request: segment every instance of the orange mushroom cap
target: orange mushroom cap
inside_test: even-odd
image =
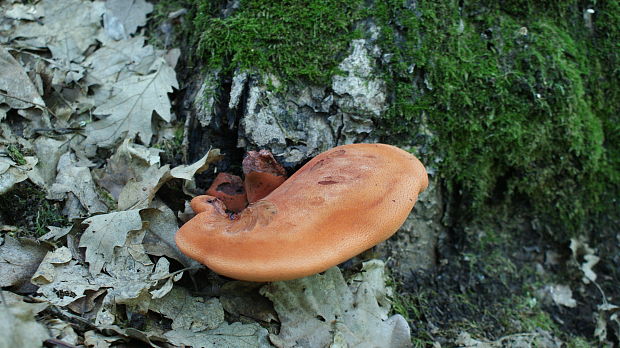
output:
[[[232,220],[225,212],[217,199],[207,196],[198,196],[190,203],[198,215],[182,226],[175,236],[176,242],[182,252],[220,274],[233,278],[250,281],[275,281],[299,278],[323,271],[348,259],[389,238],[403,223],[416,202],[419,193],[427,188],[428,180],[425,168],[419,160],[405,151],[390,145],[380,144],[353,144],[336,147],[316,156],[266,197],[250,205]]]
[[[269,150],[261,150],[259,151],[249,151],[243,161],[243,170],[245,178],[244,183],[247,194],[248,202],[252,203],[262,199],[286,181],[286,171],[275,159]]]
[[[247,206],[248,202],[243,182],[240,177],[228,173],[222,172],[217,175],[212,184],[206,192],[207,195],[213,196],[219,198],[225,205],[227,209],[236,212],[240,212]]]

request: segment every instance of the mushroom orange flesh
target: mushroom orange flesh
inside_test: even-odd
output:
[[[241,211],[246,207],[248,203],[243,181],[238,176],[223,172],[222,172],[217,175],[209,189],[206,192],[207,195],[213,196],[221,200],[226,205],[227,209],[237,213]]]
[[[315,157],[264,198],[253,203],[231,220],[219,200],[210,196],[198,196],[190,203],[197,214],[176,233],[176,242],[182,252],[222,275],[246,281],[274,281],[294,279],[324,271],[368,249],[390,237],[404,222],[414,205],[420,192],[427,188],[428,180],[424,166],[416,157],[394,146],[382,144],[354,144],[335,147]]]
[[[261,150],[259,151],[249,151],[243,161],[243,170],[245,178],[244,183],[248,201],[252,203],[262,199],[282,184],[286,179],[286,171],[275,159],[271,153],[267,150]]]

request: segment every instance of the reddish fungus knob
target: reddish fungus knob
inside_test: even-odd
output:
[[[286,171],[275,159],[271,153],[267,150],[262,150],[258,151],[249,151],[243,161],[243,170],[245,178],[244,184],[248,199],[250,203],[256,202],[266,196],[283,183],[286,179]]]
[[[352,257],[388,238],[402,225],[420,194],[428,185],[426,170],[417,158],[402,150],[386,144],[355,144],[336,147],[321,154],[311,160],[281,185],[263,199],[251,204],[233,220],[223,211],[221,202],[212,196],[198,196],[190,203],[198,215],[182,226],[176,235],[176,243],[183,252],[218,273],[233,278],[251,281],[275,281],[299,278],[323,271]]]
[[[206,192],[207,195],[213,196],[221,200],[229,211],[240,212],[246,207],[248,203],[243,183],[240,177],[227,173],[222,172],[217,175],[212,184]]]

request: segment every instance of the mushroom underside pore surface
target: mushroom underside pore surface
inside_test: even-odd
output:
[[[223,276],[250,281],[274,281],[294,279],[321,272],[354,256],[389,238],[403,223],[416,202],[418,194],[428,186],[427,174],[421,162],[409,153],[391,145],[379,144],[350,144],[336,147],[316,156],[280,185],[263,198],[251,204],[231,220],[222,201],[212,196],[198,196],[192,200],[191,205],[197,215],[180,228],[175,238],[181,251]]]

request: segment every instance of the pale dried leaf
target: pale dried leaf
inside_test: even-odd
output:
[[[107,164],[103,172],[94,171],[99,174],[96,178],[99,185],[107,189],[114,198],[118,200],[123,187],[132,179],[137,182],[144,176],[152,175],[152,173],[146,174],[149,169],[154,166],[158,167],[160,160],[159,154],[161,150],[146,147],[142,145],[132,143],[127,138],[117,149],[115,153],[108,159]]]
[[[149,144],[153,134],[151,119],[154,110],[164,121],[170,122],[171,118],[170,110],[171,106],[167,93],[172,92],[172,87],[178,88],[175,72],[161,57],[153,65],[153,72],[147,75],[131,75],[117,82],[112,96],[103,104],[97,107],[93,113],[104,117],[99,120],[88,125],[86,143],[104,147],[111,147],[119,140],[125,138],[132,138],[138,135],[143,144]]]
[[[0,121],[3,121],[6,117],[7,112],[11,109],[8,105],[6,105],[0,104]]]
[[[46,187],[51,185],[55,182],[57,171],[58,163],[62,155],[66,153],[69,145],[67,140],[59,140],[42,136],[34,140],[34,149],[39,161],[35,167],[35,171],[37,171],[42,179]]]
[[[107,348],[111,346],[111,344],[117,342],[123,338],[119,336],[105,336],[98,333],[92,330],[84,333],[84,343],[87,347],[98,348]]]
[[[144,260],[137,260],[127,252],[127,248],[121,248],[114,254],[114,261],[106,266],[106,270],[110,275],[107,280],[107,284],[110,288],[106,297],[111,305],[124,304],[139,307],[141,312],[145,312],[148,308],[150,298],[149,293],[149,289],[158,282],[149,279],[154,266],[145,264]]]
[[[181,165],[173,168],[170,172],[172,177],[187,180],[192,180],[195,175],[203,172],[208,169],[209,165],[221,159],[221,157],[219,149],[212,149],[207,152],[203,157],[194,163],[190,165]]]
[[[5,236],[4,243],[0,247],[0,287],[6,287],[18,285],[28,282],[31,277],[35,272],[50,248],[32,240],[26,239],[19,240],[9,236]]]
[[[616,330],[615,335],[617,336],[620,332],[620,319],[617,317],[620,312],[620,307],[605,301],[604,303],[598,306],[597,320],[594,335],[599,341],[601,343],[607,343],[609,339],[608,334],[608,327],[612,327]],[[611,322],[616,324],[615,328],[608,322]]]
[[[170,262],[164,257],[160,258],[159,258],[157,263],[155,266],[155,268],[150,276],[150,279],[155,280],[160,280],[164,279],[170,274],[169,272]]]
[[[23,165],[19,165],[7,157],[0,157],[0,195],[10,191],[14,185],[27,179],[30,173],[38,162],[37,157],[27,156],[23,158],[27,162]]]
[[[255,348],[272,347],[267,341],[267,330],[256,324],[244,324],[236,322],[232,324],[223,323],[216,329],[207,331],[197,332],[185,329],[180,329],[168,331],[165,336],[173,345],[180,346],[204,347],[213,348],[225,347],[246,348]]]
[[[174,68],[175,68],[182,53],[180,49],[178,48],[174,48],[169,50],[168,50],[164,56],[165,61],[166,60],[167,64]]]
[[[71,261],[72,257],[71,251],[66,247],[63,246],[53,251],[48,252],[40,263],[37,270],[32,276],[32,284],[39,285],[48,284],[54,281],[56,274],[56,266],[58,265],[65,264]]]
[[[271,299],[282,324],[279,335],[270,335],[271,340],[277,347],[304,346],[312,346],[323,347],[333,343],[337,335],[343,336],[350,347],[374,347],[378,346],[401,347],[411,347],[409,328],[405,319],[400,314],[387,318],[391,303],[385,298],[388,291],[385,285],[384,263],[375,259],[365,263],[362,272],[353,278],[352,285],[348,286],[338,268],[334,267],[324,273],[296,280],[272,283],[262,288],[260,292]]]
[[[576,300],[572,296],[572,291],[569,286],[565,285],[556,284],[548,287],[548,291],[549,291],[553,300],[556,304],[568,307],[573,308],[577,306]]]
[[[49,191],[49,198],[56,199],[64,199],[66,193],[71,192],[76,196],[83,207],[91,214],[107,211],[107,207],[100,199],[96,191],[94,182],[89,168],[81,166],[80,167],[77,158],[68,151],[60,157],[57,167],[58,173],[56,177],[56,181]]]
[[[146,25],[146,15],[153,10],[153,6],[143,0],[134,0],[130,1],[124,0],[108,0],[106,3],[106,10],[104,16],[104,26],[108,35],[116,40],[126,38],[135,33],[138,27]]]
[[[192,180],[194,175],[207,169],[210,164],[220,159],[220,154],[219,149],[212,149],[198,161],[188,166],[184,165],[178,166],[170,170],[168,165],[158,168],[154,166],[149,167],[141,176],[138,180],[130,180],[125,186],[119,195],[118,206],[119,210],[148,208],[156,193],[164,183],[173,178],[180,178],[188,181]]]
[[[117,320],[117,316],[121,314],[117,310],[117,305],[122,304],[136,312],[141,313],[146,313],[151,299],[149,290],[157,286],[158,280],[152,279],[152,274],[154,267],[146,255],[140,254],[137,258],[130,253],[131,246],[125,246],[115,250],[112,262],[107,264],[105,268],[110,275],[100,274],[95,278],[96,282],[103,286],[108,287],[108,291],[99,310],[96,314],[96,319],[95,321],[97,325],[113,325]],[[159,268],[162,273],[168,273],[167,265]],[[143,232],[136,232],[137,235]]]
[[[110,41],[90,55],[86,59],[83,63],[83,66],[88,68],[86,83],[87,85],[108,83],[115,83],[119,78],[119,73],[132,65],[142,61],[145,57],[154,55],[155,53],[152,46],[148,45],[144,47],[145,39],[142,35],[125,40],[115,41]]]
[[[91,274],[96,275],[100,273],[105,264],[111,262],[113,258],[114,249],[124,245],[129,231],[140,230],[142,227],[142,221],[138,210],[129,210],[94,216],[84,220],[84,223],[89,225],[80,240],[79,247],[86,247],[85,259],[89,264],[89,269]]]
[[[585,262],[581,264],[581,269],[584,274],[583,282],[587,284],[596,281],[597,277],[596,273],[591,269],[601,260],[598,256],[589,254],[590,255],[585,255],[584,258]]]
[[[42,346],[43,341],[50,337],[46,328],[34,320],[34,315],[48,305],[42,304],[35,304],[20,302],[8,304],[0,303],[1,308],[0,313],[0,347],[38,347]]]
[[[39,293],[41,298],[57,306],[66,306],[78,299],[84,297],[87,290],[99,290],[102,286],[96,282],[89,274],[87,269],[73,260],[65,264],[52,264],[53,274],[50,275],[49,270],[45,270],[46,274],[45,279],[50,278],[53,280],[49,283],[37,283],[39,286],[37,293]],[[44,278],[39,276],[38,281]],[[48,267],[42,264],[42,267]]]
[[[69,344],[74,345],[78,344],[79,337],[73,328],[71,324],[62,320],[55,318],[51,318],[53,319],[46,320],[45,323],[52,337],[60,340]]]
[[[12,304],[19,303],[23,302],[24,297],[9,291],[1,290],[0,291],[0,305],[8,304]]]
[[[169,164],[159,168],[156,166],[149,167],[141,176],[140,180],[130,180],[123,188],[119,195],[118,204],[118,210],[135,209],[141,209],[148,208],[156,193],[163,184],[173,177],[170,176]]]
[[[116,325],[103,325],[98,328],[111,332],[113,332],[124,337],[128,337],[136,340],[141,341],[147,344],[151,347],[159,347],[160,345],[155,343],[165,342],[167,341],[163,335],[163,331],[156,327],[154,327],[141,331],[130,327],[128,328],[122,328]]]
[[[570,242],[569,248],[571,249],[573,258],[579,263],[579,257],[583,257],[584,262],[580,263],[580,268],[583,273],[582,281],[586,284],[596,281],[597,275],[592,269],[601,259],[593,253],[596,251],[592,248],[585,242],[583,240],[572,238]]]
[[[18,109],[22,109],[34,107],[35,105],[44,106],[45,104],[37,89],[32,82],[22,67],[4,47],[0,45],[0,92],[16,98],[7,97],[0,94],[0,104],[8,104],[11,108]]]
[[[487,342],[479,340],[473,339],[469,333],[463,331],[458,336],[455,343],[460,347],[483,348],[500,348],[492,342]]]
[[[148,167],[160,164],[160,153],[164,152],[163,150],[150,147],[147,147],[143,145],[132,143],[127,139],[116,152],[125,157],[125,160],[135,160],[136,164],[140,163],[143,167]]]
[[[163,285],[157,289],[150,291],[151,297],[153,299],[159,299],[167,295],[172,289],[175,282],[181,279],[183,272],[179,272],[172,276],[169,271],[170,262],[164,257],[160,257],[158,261],[153,272],[150,277],[150,279],[156,281],[155,284],[157,284],[157,281],[165,280]]]
[[[38,240],[45,241],[53,240],[56,241],[68,234],[72,229],[72,227],[70,226],[64,227],[46,226],[49,230],[49,232],[42,236],[38,238]]]
[[[482,339],[473,339],[470,334],[464,331],[459,334],[454,343],[459,347],[476,348],[523,348],[528,347],[551,348],[560,348],[564,346],[562,341],[561,341],[546,331],[539,328],[533,332],[517,333],[501,337],[494,341],[490,341]]]
[[[168,283],[179,279],[178,277],[173,277],[169,272],[169,260],[160,257],[156,265],[154,265],[138,243],[144,235],[144,230],[131,232],[126,245],[115,250],[113,261],[107,264],[105,268],[110,277],[102,277],[106,282],[106,286],[110,287],[107,295],[104,299],[102,308],[97,315],[97,321],[102,324],[113,324],[116,320],[116,305],[121,304],[129,306],[135,311],[146,314],[152,297],[150,291],[159,290],[163,297],[169,289],[164,289]],[[169,280],[162,284],[163,279]]]
[[[15,19],[28,20],[35,20],[41,17],[43,17],[42,8],[36,6],[31,4],[24,4],[18,3],[13,5],[10,9],[5,12],[5,16],[9,18]]]
[[[173,211],[163,204],[157,209],[148,209],[143,212],[143,219],[147,222],[146,233],[143,244],[147,253],[151,255],[160,256],[165,256],[177,260],[186,267],[195,266],[199,264],[185,255],[178,248],[175,242],[174,237],[178,228],[177,221]]]
[[[596,325],[594,333],[594,337],[595,337],[602,343],[607,341],[607,315],[603,311],[599,311],[597,317]]]
[[[267,322],[274,321],[278,321],[277,316],[270,301],[259,293],[259,290],[264,284],[254,282],[234,281],[230,281],[222,286],[220,300],[226,312],[236,315],[240,315],[257,320]]]
[[[178,287],[172,289],[172,291],[162,298],[152,300],[150,305],[149,310],[159,313],[172,320],[172,330],[184,329],[196,332],[218,328],[224,321],[224,311],[219,301],[214,298],[205,301],[203,298],[191,296],[188,291],[183,288]]]
[[[153,299],[158,299],[163,297],[169,293],[172,289],[175,281],[178,281],[182,276],[182,272],[173,277],[169,277],[166,281],[163,286],[158,289],[157,289],[150,291],[151,297]]]
[[[44,15],[41,24],[37,22],[26,23],[17,27],[12,36],[14,38],[20,38],[23,45],[34,48],[49,48],[54,59],[69,62],[78,62],[82,60],[84,51],[91,45],[95,43],[97,32],[100,28],[100,20],[104,10],[103,3],[98,1],[94,2],[77,0],[58,1],[54,0],[43,0],[37,6],[36,12],[43,11]]]

